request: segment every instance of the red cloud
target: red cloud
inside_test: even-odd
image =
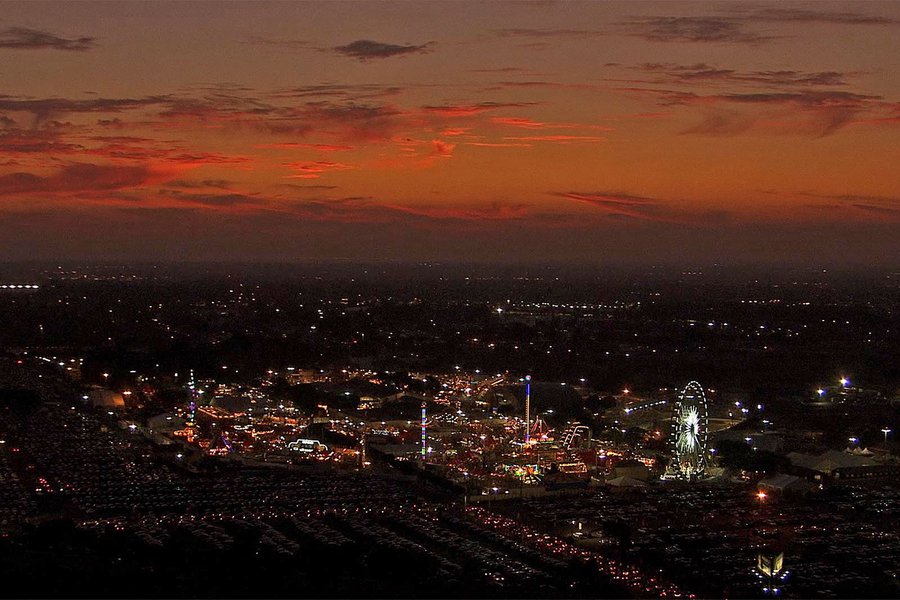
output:
[[[441,131],[441,135],[446,136],[452,137],[457,136],[467,135],[472,128],[450,128],[446,128]]]
[[[479,147],[501,148],[520,147],[530,148],[533,147],[533,144],[523,143],[502,143],[480,142],[468,142],[467,145]]]
[[[538,129],[547,127],[547,123],[534,121],[527,118],[505,117],[494,117],[490,119],[493,123],[528,129]]]
[[[254,147],[264,149],[270,148],[273,149],[311,149],[324,152],[347,151],[355,148],[349,145],[330,144],[308,143],[285,142],[283,143],[261,144]]]
[[[494,117],[490,120],[496,124],[526,129],[576,129],[598,131],[612,131],[612,128],[604,126],[587,124],[567,123],[551,123],[535,121],[528,118],[506,117]]]
[[[453,151],[456,145],[439,139],[431,140],[433,155],[444,157],[448,157],[452,156]]]
[[[290,177],[297,178],[311,179],[320,177],[321,174],[327,172],[351,169],[356,168],[351,165],[340,163],[325,161],[316,161],[312,162],[299,162],[285,163],[286,166],[299,173]]]
[[[605,141],[605,137],[591,136],[557,135],[541,135],[539,136],[505,137],[506,140],[526,141],[547,142],[554,142],[567,144],[576,143],[593,143]]]

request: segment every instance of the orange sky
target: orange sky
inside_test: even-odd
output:
[[[333,2],[99,3],[3,2],[0,32],[0,259],[189,260],[421,259],[499,261],[737,261],[897,263],[900,245],[900,2],[734,3],[535,2]]]

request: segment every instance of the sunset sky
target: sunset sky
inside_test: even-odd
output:
[[[384,259],[509,262],[654,262],[900,263],[900,2],[718,3],[646,2],[30,2],[0,3],[0,259],[281,261],[329,259]]]

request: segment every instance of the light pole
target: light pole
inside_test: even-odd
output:
[[[887,440],[888,434],[892,432],[892,429],[888,428],[887,428],[880,429],[884,435],[884,445],[886,451],[887,449]]]

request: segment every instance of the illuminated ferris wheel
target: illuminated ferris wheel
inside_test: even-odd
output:
[[[706,459],[708,428],[707,404],[703,388],[697,381],[691,381],[680,393],[675,404],[673,415],[673,429],[672,438],[674,449],[674,460],[671,468],[675,476],[684,479],[694,479],[702,475],[706,467]]]

